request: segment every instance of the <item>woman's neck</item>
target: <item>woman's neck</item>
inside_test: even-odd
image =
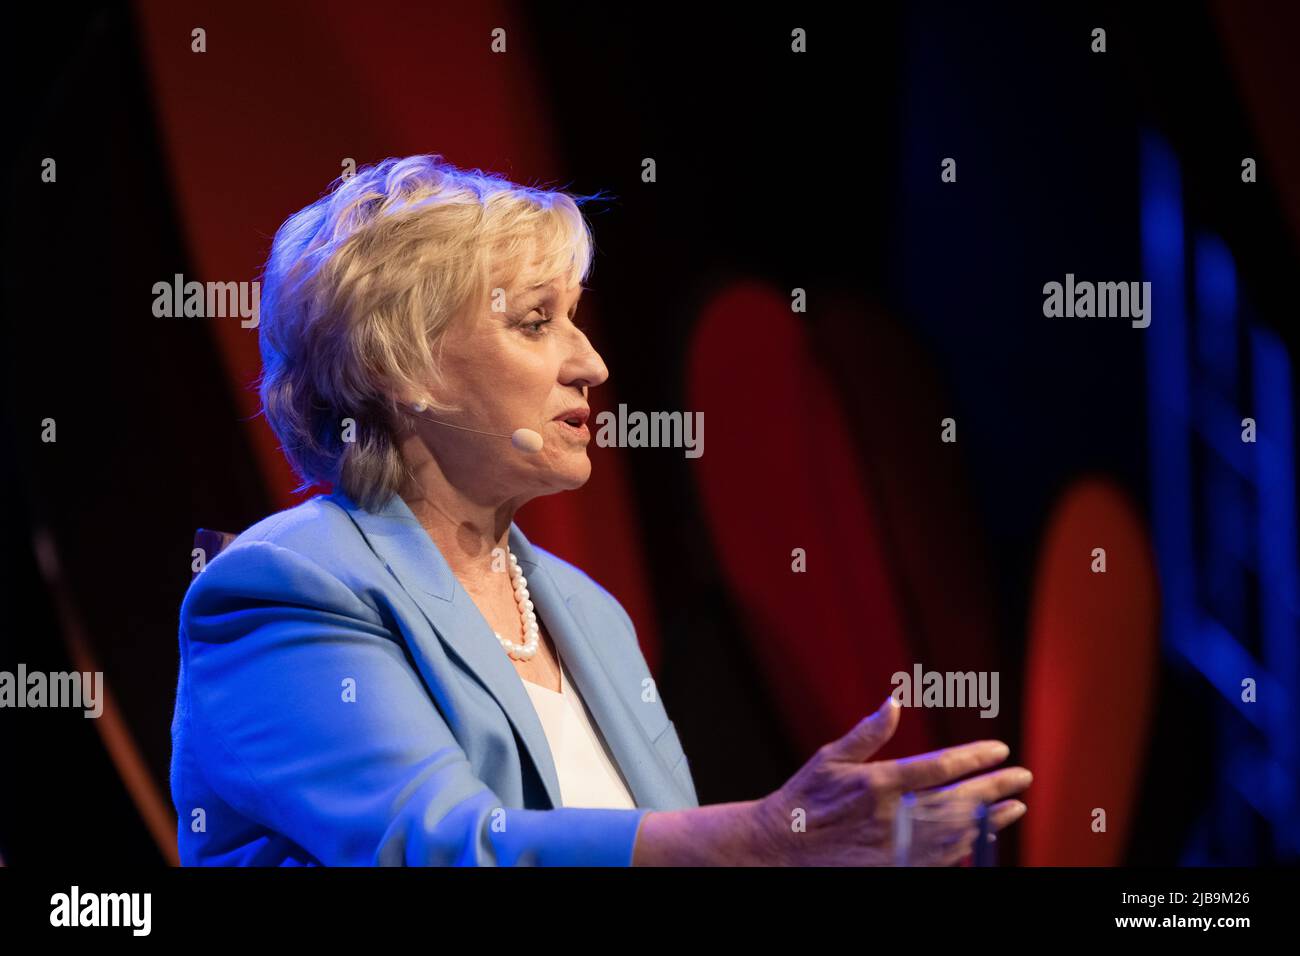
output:
[[[497,584],[496,571],[508,571],[509,530],[519,503],[512,501],[498,502],[473,500],[448,481],[431,458],[415,471],[414,479],[406,482],[398,492],[439,550],[457,578],[467,590],[473,593],[483,593],[490,582]],[[503,551],[498,560],[507,562],[503,567],[493,560],[493,551],[499,547]]]
[[[435,544],[454,573],[468,591],[477,592],[494,575],[493,551],[498,548],[507,553],[509,546],[509,531],[514,509],[508,506],[484,509],[466,508],[449,508],[444,504],[418,492],[415,496],[403,498]]]

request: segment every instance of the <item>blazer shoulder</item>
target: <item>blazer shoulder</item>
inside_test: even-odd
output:
[[[232,557],[248,550],[253,543],[262,542],[308,557],[326,569],[344,567],[353,559],[357,548],[366,547],[363,537],[346,511],[328,495],[318,495],[292,507],[266,516],[243,531],[209,563],[209,567],[231,562]]]
[[[232,587],[249,589],[256,581],[255,591],[264,599],[270,598],[277,588],[287,595],[306,583],[306,578],[318,578],[317,585],[325,583],[344,585],[355,591],[363,591],[357,580],[367,566],[361,553],[370,551],[362,535],[346,511],[328,496],[319,495],[297,505],[265,517],[243,531],[205,566],[190,584],[182,604],[182,618],[196,596],[206,591],[221,591]]]
[[[291,550],[309,553],[318,550],[324,540],[341,535],[357,538],[358,534],[350,517],[344,509],[328,495],[317,495],[297,505],[269,515],[255,523],[239,534],[226,550],[251,541],[265,541]]]

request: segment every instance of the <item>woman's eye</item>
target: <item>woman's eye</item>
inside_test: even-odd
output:
[[[521,327],[528,331],[528,334],[537,336],[542,334],[542,329],[554,320],[548,317],[531,322],[521,323]]]

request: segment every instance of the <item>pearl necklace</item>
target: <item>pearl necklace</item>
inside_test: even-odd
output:
[[[521,614],[525,641],[521,644],[517,644],[503,637],[497,632],[493,632],[510,657],[516,660],[528,660],[537,654],[539,643],[539,629],[534,604],[531,600],[525,577],[515,555],[511,553],[509,558],[515,598]]]

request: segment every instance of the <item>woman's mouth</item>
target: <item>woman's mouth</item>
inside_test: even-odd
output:
[[[569,436],[576,439],[580,438],[589,439],[590,435],[586,422],[590,413],[588,408],[574,408],[560,414],[553,421]]]
[[[590,432],[585,422],[575,418],[569,419],[556,419],[553,423],[559,425],[563,431],[575,438],[590,438]]]

